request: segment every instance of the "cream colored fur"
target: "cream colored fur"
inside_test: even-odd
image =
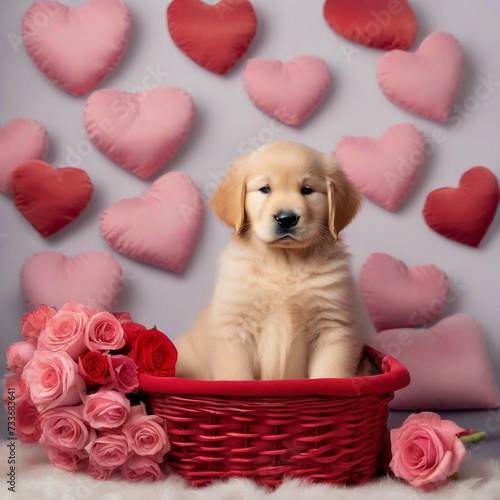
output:
[[[237,159],[213,197],[212,208],[221,219],[235,228],[235,233],[219,260],[219,275],[211,305],[204,309],[191,329],[176,342],[179,353],[176,376],[189,378],[225,380],[348,377],[356,375],[360,360],[362,343],[357,326],[353,284],[348,256],[338,234],[354,216],[360,204],[360,195],[347,179],[333,157],[296,143],[280,142],[265,146],[248,156]],[[301,217],[289,236],[277,233],[275,216],[280,210],[292,210]],[[267,185],[269,193],[261,192]]]

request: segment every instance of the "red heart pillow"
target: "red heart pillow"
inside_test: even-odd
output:
[[[214,5],[209,5],[199,0],[174,0],[169,6],[167,12],[168,29],[173,40],[180,50],[202,67],[219,74],[223,74],[236,64],[246,52],[255,35],[257,23],[256,15],[252,5],[248,0],[223,0]]]
[[[478,247],[489,227],[495,215],[500,198],[498,182],[494,174],[487,168],[479,166],[471,169],[464,173],[460,180],[459,188],[441,188],[430,193],[427,197],[423,211],[423,215],[427,224],[435,231],[445,237],[473,247]]]
[[[13,196],[15,205],[22,214],[43,237],[47,237],[57,232],[77,218],[87,206],[91,198],[93,190],[92,182],[86,172],[80,169],[67,167],[56,169],[41,160],[30,160],[19,166],[12,175]]]
[[[418,28],[418,22],[412,9],[406,0],[326,0],[323,11],[325,19],[335,32],[347,39],[368,46],[387,50],[398,49],[406,50],[413,44]]]

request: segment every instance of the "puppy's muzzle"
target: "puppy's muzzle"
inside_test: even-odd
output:
[[[300,218],[301,217],[291,210],[281,210],[274,216],[280,232],[284,233],[289,232],[292,228],[296,226]]]

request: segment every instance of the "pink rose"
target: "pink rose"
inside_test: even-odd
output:
[[[131,482],[148,481],[155,481],[163,479],[163,474],[160,469],[159,465],[155,461],[148,457],[142,456],[132,456],[123,467],[122,465],[121,471],[124,477]]]
[[[20,375],[21,375],[25,366],[31,358],[37,347],[37,340],[27,340],[12,344],[7,348],[6,353],[8,364],[8,369]]]
[[[51,447],[74,453],[85,448],[89,441],[89,430],[87,425],[83,420],[83,405],[78,406],[60,407],[48,411],[42,414],[40,419],[42,431],[40,442],[46,448]]]
[[[40,413],[59,406],[71,406],[82,402],[82,394],[86,392],[85,382],[78,373],[78,366],[66,352],[41,351],[37,350],[24,369],[22,377],[28,388],[32,401]]]
[[[50,447],[46,449],[50,462],[60,468],[72,472],[76,472],[85,468],[85,465],[88,460],[88,454],[83,449],[75,453],[70,452],[57,448]]]
[[[143,405],[139,405],[131,408],[130,415],[123,428],[123,433],[127,438],[130,450],[138,455],[145,456],[159,455],[161,460],[165,453],[169,451],[170,445],[165,429],[165,424],[162,418],[154,415],[147,415]]]
[[[391,430],[391,443],[392,459],[390,463],[390,467],[395,475],[405,480],[413,486],[430,491],[448,483],[451,475],[458,471],[466,453],[464,445],[456,435],[465,431],[450,420],[441,420],[439,415],[428,411],[408,416],[401,428]]]
[[[13,402],[16,404],[24,397],[29,393],[28,389],[25,383],[18,374],[10,373],[5,375],[6,380],[5,389],[3,397],[5,406],[7,406],[8,402]]]
[[[132,320],[131,314],[127,312],[114,312],[113,315],[118,321],[122,324],[129,322],[133,321]]]
[[[85,345],[84,334],[89,320],[86,312],[77,312],[64,310],[60,309],[57,314],[48,321],[38,340],[38,349],[52,351],[66,351],[75,361],[87,350]]]
[[[111,367],[112,366],[111,372],[112,386],[111,388],[123,393],[136,393],[139,386],[138,373],[138,368],[134,361],[127,356],[119,355],[110,356]]]
[[[96,435],[87,446],[86,450],[89,454],[89,458],[90,462],[100,467],[107,468],[112,468],[121,466],[127,461],[129,454],[127,439],[123,434],[112,431],[104,431]]]
[[[23,315],[21,324],[22,328],[22,335],[28,339],[37,339],[44,328],[48,320],[53,317],[56,313],[55,309],[46,305],[40,305],[37,309],[26,313]]]
[[[117,350],[125,345],[124,332],[120,323],[111,313],[103,311],[98,313],[93,316],[87,326],[85,333],[85,344],[89,350],[96,350],[107,353],[112,350]]]
[[[88,475],[97,480],[109,480],[114,476],[118,469],[115,467],[102,467],[93,462],[89,461],[86,471]]]
[[[41,428],[40,415],[37,409],[29,397],[27,396],[21,398],[16,404],[15,409],[16,413],[15,428],[15,433],[20,442],[28,444],[39,442],[42,432]]]
[[[90,425],[93,429],[114,429],[123,425],[130,413],[130,402],[123,394],[113,390],[101,389],[94,394],[87,396],[84,407],[83,417]]]
[[[73,301],[69,301],[62,306],[59,310],[60,311],[74,312],[86,314],[87,318],[89,319],[97,313],[96,309],[86,305],[77,303]]]

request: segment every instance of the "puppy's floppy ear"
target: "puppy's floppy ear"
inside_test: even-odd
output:
[[[246,193],[245,176],[243,170],[243,162],[242,158],[237,158],[232,164],[228,173],[215,191],[210,201],[210,205],[214,213],[218,217],[225,223],[234,228],[236,234],[240,234],[245,218],[245,199]]]
[[[338,238],[338,234],[349,224],[356,214],[361,206],[362,198],[359,192],[352,182],[348,179],[335,156],[331,155],[325,155],[325,175],[327,183],[327,189],[329,208],[329,230],[335,240]]]

